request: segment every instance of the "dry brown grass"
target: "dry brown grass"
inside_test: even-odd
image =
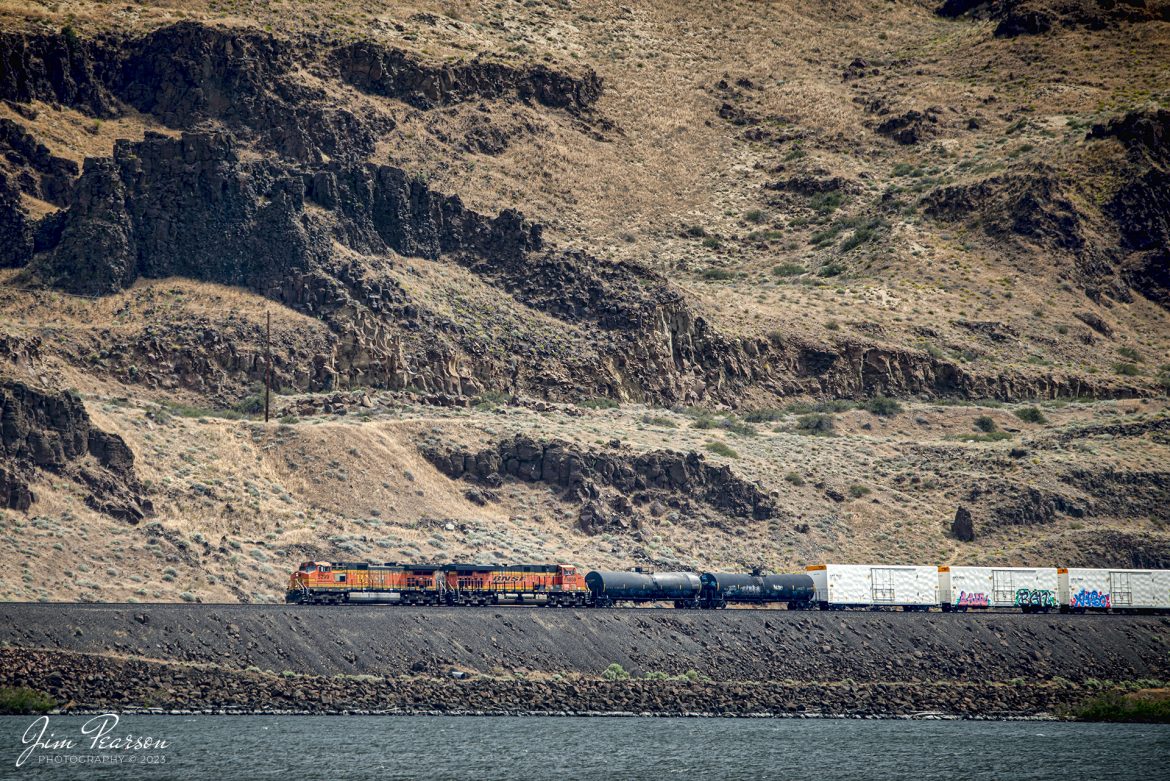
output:
[[[624,566],[647,559],[662,566],[742,569],[759,564],[781,572],[823,559],[1031,564],[1082,524],[1062,516],[1049,526],[1007,528],[982,534],[974,544],[958,544],[945,533],[956,503],[973,479],[1000,476],[1044,488],[1066,467],[1162,470],[1168,447],[1145,440],[1102,437],[1071,448],[1032,447],[1064,427],[1167,415],[1165,402],[1113,402],[1043,406],[1046,424],[1023,424],[1009,408],[912,404],[891,419],[854,409],[835,413],[835,436],[811,437],[796,432],[797,412],[758,426],[755,437],[696,427],[692,414],[633,406],[593,411],[584,417],[512,407],[496,410],[446,410],[411,405],[396,397],[375,394],[376,410],[363,417],[312,417],[289,424],[158,415],[159,406],[140,397],[87,392],[86,403],[97,425],[122,435],[134,450],[159,515],[137,530],[97,515],[84,506],[82,491],[49,477],[34,486],[40,498],[29,517],[4,513],[0,560],[13,576],[0,584],[0,596],[9,599],[179,599],[184,591],[205,600],[279,600],[287,571],[307,557],[372,560],[560,560],[591,567]],[[475,447],[521,432],[595,448],[617,436],[635,452],[663,448],[697,450],[776,493],[782,515],[771,521],[731,521],[722,528],[697,524],[685,515],[654,518],[639,534],[585,535],[576,528],[577,505],[561,501],[546,487],[508,482],[486,508],[471,504],[462,494],[470,486],[443,477],[418,452],[419,443],[434,437]],[[1157,519],[1094,517],[1094,529],[1117,528],[1162,540],[1166,532]],[[968,441],[983,414],[1014,435],[1003,442]],[[711,441],[728,441],[739,455],[729,460],[704,450]],[[1029,447],[1027,459],[1006,459],[1009,448]],[[827,488],[848,496],[841,504],[826,499]],[[870,493],[851,498],[850,487],[863,486]],[[119,574],[98,578],[112,566]]]
[[[528,106],[492,102],[491,123],[511,133],[507,151],[491,157],[437,141],[438,136],[460,139],[482,118],[476,104],[426,111],[340,89],[333,98],[391,113],[398,123],[373,156],[426,175],[433,186],[487,212],[515,206],[547,226],[552,243],[645,264],[669,275],[702,314],[728,333],[801,335],[817,341],[856,338],[929,351],[986,374],[1002,369],[1108,374],[1125,346],[1142,353],[1141,372],[1170,361],[1170,321],[1165,311],[1142,299],[1100,308],[1061,278],[1072,259],[1042,248],[1005,245],[976,230],[932,222],[911,208],[923,179],[942,185],[1038,163],[1083,173],[1084,196],[1100,204],[1115,188],[1116,153],[1084,142],[1084,127],[1125,110],[1170,102],[1165,85],[1170,26],[1157,24],[997,41],[986,24],[942,20],[918,3],[812,2],[687,4],[668,2],[531,3],[176,0],[133,5],[91,0],[0,0],[0,24],[139,31],[190,18],[294,34],[372,37],[436,60],[477,55],[597,69],[607,85],[594,117],[577,118]],[[1165,401],[1046,406],[1047,425],[1024,424],[1004,408],[914,404],[890,420],[854,410],[836,414],[832,439],[793,434],[796,414],[760,426],[754,439],[697,429],[684,413],[628,407],[580,418],[556,413],[443,411],[390,403],[367,420],[315,418],[290,425],[146,415],[168,399],[205,405],[200,396],[127,385],[84,367],[83,358],[113,336],[190,318],[258,324],[271,307],[277,329],[311,340],[323,338],[324,326],[237,290],[162,279],[96,302],[0,286],[4,333],[43,341],[45,358],[25,371],[50,384],[80,388],[97,423],[126,437],[159,508],[158,525],[189,545],[188,552],[92,513],[74,487],[46,477],[30,518],[3,513],[0,598],[178,599],[184,591],[206,599],[277,599],[290,566],[308,554],[373,559],[492,557],[569,560],[587,566],[626,565],[641,557],[689,566],[740,567],[761,563],[781,571],[826,558],[1020,563],[1074,538],[1069,518],[1043,529],[1007,529],[962,547],[943,534],[965,485],[979,475],[1000,474],[1043,487],[1070,464],[1163,470],[1168,447],[1145,440],[1102,439],[1008,460],[1010,447],[1078,423],[1165,414]],[[782,520],[752,523],[735,532],[661,520],[642,537],[588,537],[575,530],[576,510],[541,488],[507,485],[499,503],[477,508],[418,455],[415,444],[427,434],[479,444],[518,431],[591,445],[618,437],[636,449],[696,449],[721,438],[739,453],[734,470],[778,492]],[[442,262],[414,261],[415,273],[389,272],[432,311],[497,337],[517,330],[569,350],[589,349],[573,329],[540,314],[505,305],[472,275]],[[115,139],[166,129],[138,114],[98,123],[73,111],[40,105],[32,129],[55,153],[76,160],[109,153]],[[914,147],[900,147],[875,134],[864,102],[878,99],[893,112],[938,106],[943,117],[936,137]],[[799,172],[846,177],[858,188],[838,209],[819,215],[800,196],[781,200],[762,185]],[[869,218],[891,187],[902,188],[907,208],[883,213],[888,225],[877,238],[847,253],[809,240],[841,217]],[[796,140],[757,143],[718,116],[723,80],[751,79],[740,106]],[[1017,338],[995,343],[958,326],[956,320],[994,321],[1016,329]],[[1086,346],[1079,310],[1093,310],[1112,326],[1116,338]],[[1004,442],[967,442],[980,414],[1017,431]],[[1165,535],[1151,519],[1101,518],[1102,527]],[[841,71],[860,56],[881,73],[845,82]],[[872,493],[837,505],[824,489],[864,485]],[[76,562],[121,576],[60,578]],[[688,225],[720,238],[718,246],[682,235]],[[785,278],[772,271],[789,263],[808,273]],[[826,263],[842,264],[840,277],[815,276]],[[38,215],[53,207],[28,202]]]

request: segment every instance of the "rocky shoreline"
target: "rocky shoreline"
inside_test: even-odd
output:
[[[25,686],[51,694],[65,713],[115,710],[120,712],[277,714],[622,715],[767,717],[906,717],[930,715],[968,718],[1054,716],[1098,693],[1070,682],[967,683],[949,682],[857,682],[739,681],[539,679],[401,677],[288,675],[256,670],[238,671],[216,666],[166,663],[150,660],[44,650],[6,649],[0,652],[0,686]]]

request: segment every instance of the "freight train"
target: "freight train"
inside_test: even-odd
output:
[[[415,605],[495,605],[504,604],[600,608],[644,604],[671,604],[676,608],[719,609],[734,605],[782,605],[793,610],[899,609],[909,611],[1019,610],[1025,612],[1133,612],[1170,613],[1170,570],[813,564],[798,574],[613,571],[592,570],[583,575],[577,567],[560,564],[499,565],[367,563],[308,561],[291,574],[285,601],[304,604],[380,603]]]

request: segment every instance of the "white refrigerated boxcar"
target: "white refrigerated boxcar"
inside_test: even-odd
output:
[[[829,564],[808,566],[805,571],[813,580],[815,591],[814,600],[825,608],[898,606],[909,609],[927,609],[938,604],[938,572],[936,566],[888,565],[844,565]]]
[[[1058,605],[1058,580],[1056,568],[1006,568],[963,566],[940,566],[938,570],[939,584],[939,600],[944,610],[961,610],[987,608],[1020,608],[1027,611],[1056,609]]]
[[[1087,568],[1062,568],[1058,570],[1060,605],[1076,612],[1088,610],[1170,610],[1170,570],[1095,569]]]

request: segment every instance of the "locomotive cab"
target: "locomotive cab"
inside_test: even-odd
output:
[[[286,594],[286,602],[292,603],[305,601],[309,600],[313,588],[325,582],[331,581],[332,565],[328,562],[308,561],[301,564],[296,571],[291,574]]]

